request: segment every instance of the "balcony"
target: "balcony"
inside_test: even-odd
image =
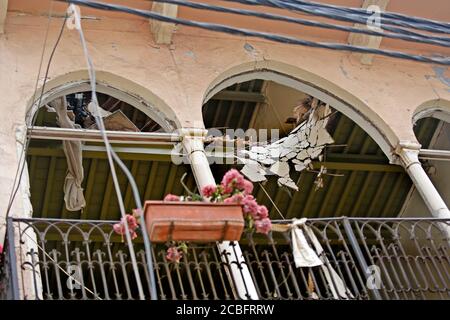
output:
[[[273,232],[269,237],[249,233],[242,236],[240,244],[245,262],[237,268],[248,268],[260,299],[265,300],[312,300],[355,299],[360,300],[383,299],[450,299],[450,259],[449,242],[441,228],[450,226],[450,221],[441,219],[361,218],[336,217],[324,219],[308,219],[305,225],[311,233],[304,232],[308,242],[316,251],[323,262],[322,266],[296,268],[293,257],[290,232]],[[63,300],[96,299],[138,299],[138,282],[132,267],[129,248],[112,229],[113,221],[72,220],[35,218],[31,219],[8,218],[7,239],[2,268],[1,289],[2,298]],[[162,244],[153,244],[154,271],[158,300],[174,300],[240,299],[247,298],[238,292],[230,270],[236,259],[228,254],[219,251],[216,243],[204,244],[190,243],[188,252],[178,264],[166,261],[166,246]],[[140,235],[133,243],[136,254],[139,277],[146,299],[150,296],[149,277],[142,239]],[[237,254],[234,249],[230,255]]]

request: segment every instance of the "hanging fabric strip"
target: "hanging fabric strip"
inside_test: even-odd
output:
[[[343,281],[338,274],[331,265],[328,260],[324,252],[324,250],[313,231],[309,227],[305,225],[304,227],[306,232],[308,236],[311,240],[316,252],[319,256],[323,264],[321,267],[324,273],[333,295],[334,299],[346,299],[353,298],[353,296]]]
[[[294,221],[291,226],[291,235],[294,261],[297,268],[302,267],[313,267],[323,265],[323,262],[319,258],[317,254],[309,245],[304,235],[303,230],[298,226],[303,226],[306,221],[306,218]]]
[[[288,225],[273,225],[272,230],[276,232],[284,232],[291,231],[291,236],[294,260],[296,268],[305,267],[313,267],[320,266],[326,281],[334,299],[350,299],[354,298],[350,291],[345,284],[339,275],[331,265],[327,257],[321,244],[312,230],[306,223],[307,219],[303,218],[298,220],[294,218],[292,223]],[[305,236],[305,232],[314,248],[314,249],[310,246],[306,237]]]
[[[64,140],[62,143],[67,162],[68,167],[64,185],[64,199],[66,207],[68,211],[78,211],[85,207],[86,204],[82,187],[82,182],[84,178],[84,175],[82,163],[82,156],[81,141],[68,141]],[[79,128],[79,126],[73,123],[67,115],[67,102],[65,97],[62,97],[48,104],[56,111],[58,125],[62,128]]]

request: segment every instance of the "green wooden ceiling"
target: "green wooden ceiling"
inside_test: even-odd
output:
[[[265,204],[270,210],[273,219],[281,218],[275,207],[279,209],[285,218],[302,217],[325,217],[345,215],[350,216],[393,217],[398,215],[411,187],[411,181],[401,167],[390,165],[379,147],[361,128],[344,115],[337,113],[330,123],[330,130],[337,145],[346,146],[327,148],[325,155],[325,164],[331,173],[343,176],[325,176],[323,188],[315,191],[314,184],[317,173],[309,172],[295,173],[294,178],[301,189],[297,192],[289,192],[285,189],[278,187],[275,180],[271,178],[263,187],[256,185],[254,193],[257,197],[259,202]],[[101,151],[83,152],[83,166],[86,174],[83,183],[87,205],[82,212],[70,212],[65,209],[63,198],[63,187],[67,166],[60,142],[32,140],[28,156],[28,164],[31,186],[31,200],[35,217],[118,220],[120,215],[117,200],[105,154]],[[184,190],[179,182],[183,174],[187,172],[186,183],[192,191],[195,187],[195,182],[188,165],[176,166],[170,162],[170,158],[133,154],[121,154],[136,180],[142,200],[162,199],[166,193],[183,194]],[[212,99],[204,106],[204,119],[207,127],[247,128],[250,122],[256,106],[256,102],[221,100]],[[420,142],[426,147],[436,129],[437,121],[433,119],[423,119],[416,125],[415,130]],[[134,207],[130,186],[123,174],[118,170],[121,190],[128,212]],[[257,92],[261,90],[263,82],[256,80],[227,88],[228,91]],[[51,126],[54,120],[42,109],[36,124]],[[212,170],[218,182],[228,167],[221,165],[213,165]],[[141,123],[145,125],[145,119],[139,114],[135,113]],[[263,190],[275,201],[274,206]]]

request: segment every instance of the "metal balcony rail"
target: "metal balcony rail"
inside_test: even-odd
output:
[[[311,248],[318,243],[323,251],[319,256],[323,262],[322,266],[296,268],[293,257],[290,232],[274,232],[268,236],[250,233],[244,234],[240,242],[246,265],[249,269],[260,298],[264,300],[279,299],[306,300],[325,299],[450,299],[450,257],[449,242],[441,228],[450,226],[450,221],[441,219],[401,219],[343,218],[311,219],[305,224],[313,233],[303,232]],[[0,294],[3,299],[139,299],[127,247],[112,229],[113,221],[94,221],[43,219],[18,219],[10,218],[8,222],[7,245],[3,259]],[[153,249],[154,265],[159,299],[241,299],[230,273],[231,258],[218,250],[216,243],[202,244],[190,243],[188,251],[178,264],[166,260],[166,245],[155,245]],[[140,236],[134,242],[145,293],[149,298],[149,277],[147,273],[144,249]]]

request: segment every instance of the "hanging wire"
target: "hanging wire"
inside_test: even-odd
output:
[[[145,299],[133,245],[126,216],[125,208],[114,164],[115,161],[128,178],[135,200],[139,216],[139,220],[143,237],[147,262],[148,271],[150,278],[150,296],[152,300],[157,300],[157,295],[153,267],[153,262],[151,254],[151,245],[147,231],[138,188],[134,179],[131,173],[112,148],[105,130],[103,119],[100,114],[100,109],[97,98],[96,89],[96,75],[92,60],[89,53],[83,31],[81,25],[81,19],[75,7],[72,5],[68,8],[71,9],[75,20],[75,24],[79,34],[81,43],[88,68],[92,95],[92,100],[95,110],[94,118],[101,133],[105,146],[112,176],[114,185],[116,192],[125,230],[125,234],[135,275],[141,301]]]
[[[220,12],[229,13],[247,16],[252,16],[264,19],[274,20],[303,25],[328,29],[332,29],[347,32],[358,33],[376,36],[405,40],[405,41],[418,42],[441,46],[446,47],[450,47],[450,38],[444,37],[435,37],[428,35],[424,35],[416,33],[411,34],[404,32],[407,34],[399,33],[385,33],[385,32],[333,24],[295,18],[287,16],[249,10],[231,8],[187,1],[175,0],[153,0],[156,2],[168,3],[203,10],[208,10]],[[245,3],[248,1],[237,1],[236,2]],[[398,29],[402,31],[404,29]]]
[[[437,58],[404,53],[404,52],[371,48],[346,44],[335,43],[317,42],[310,41],[287,36],[283,36],[271,33],[257,31],[232,27],[226,25],[209,23],[170,17],[150,11],[131,8],[125,6],[82,0],[58,0],[58,1],[71,3],[98,9],[123,12],[143,17],[160,21],[194,27],[224,33],[260,38],[276,42],[317,48],[321,48],[333,50],[339,50],[356,52],[370,54],[382,55],[397,58],[422,62],[446,65],[450,65],[450,58]]]
[[[31,139],[27,138],[22,147],[17,170],[15,176],[12,189],[8,203],[5,220],[9,217],[14,200],[17,194],[26,164],[25,160],[29,145]],[[42,86],[38,101],[37,103],[38,109],[41,104],[48,76],[49,71],[54,55],[62,37],[62,36],[67,19],[67,14],[63,20],[56,42],[53,47],[47,64]],[[32,101],[36,101],[36,97],[38,90],[39,79],[41,73],[50,26],[53,9],[53,2],[51,2],[48,17],[48,21],[45,33],[43,45],[34,92]],[[31,236],[26,233],[25,234],[46,256],[49,259],[53,262],[55,261]],[[74,280],[77,284],[82,285],[78,280],[74,278],[63,268],[56,264],[57,267],[65,274]],[[32,117],[30,131],[31,132],[37,118],[37,110]],[[94,295],[97,299],[102,300],[102,299],[94,294],[90,289],[85,286],[83,286],[85,290]],[[29,109],[32,113],[33,108]]]
[[[5,220],[9,217],[15,198],[19,189],[21,180],[26,166],[26,162],[25,160],[28,150],[31,139],[27,138],[22,148],[18,166],[13,183],[13,187],[11,193],[6,212]],[[47,64],[42,86],[39,98],[36,104],[33,104],[33,107],[28,111],[27,118],[34,109],[34,106],[37,106],[37,110],[32,116],[31,122],[31,126],[27,130],[31,133],[37,118],[38,110],[42,102],[43,95],[45,90],[47,80],[50,68],[54,55],[62,37],[67,19],[67,14],[63,21],[56,41],[53,47]],[[43,51],[41,56],[41,60],[39,69],[37,79],[35,90],[33,98],[33,102],[36,102],[35,97],[37,91],[37,87],[39,80],[41,67],[48,35],[48,30],[50,25],[51,15],[51,6],[49,13],[49,20],[43,46]]]
[[[305,7],[299,7],[289,3],[277,1],[262,1],[264,2],[253,0],[225,0],[225,1],[257,6],[266,6],[289,10],[293,12],[300,12],[325,18],[335,20],[356,23],[367,25],[370,18],[370,16],[352,16],[337,12],[324,12],[315,8]],[[439,36],[420,33],[382,23],[380,18],[380,23],[379,28],[387,31],[394,32],[392,34],[407,35],[423,39],[442,41],[448,42],[450,38]],[[444,33],[448,34],[450,31]]]
[[[337,9],[329,8],[321,8],[310,3],[305,6],[304,1],[299,5],[299,1],[275,0],[242,0],[242,2],[248,2],[248,4],[257,5],[262,5],[283,8],[328,18],[336,20],[366,24],[367,20],[372,14],[366,11],[364,14],[346,13]],[[428,23],[418,23],[401,19],[402,18],[392,19],[386,18],[382,19],[380,18],[380,22],[384,25],[388,24],[430,32],[449,34],[450,28],[446,26],[435,26]]]
[[[387,21],[388,23],[395,24],[399,21],[414,23],[421,25],[428,25],[433,26],[437,28],[441,28],[446,31],[442,33],[448,33],[448,30],[450,30],[450,23],[446,22],[432,20],[419,17],[410,16],[398,13],[386,12],[381,12],[381,19]],[[359,8],[352,8],[321,3],[311,1],[291,0],[280,0],[281,2],[299,4],[306,6],[316,7],[320,8],[336,10],[338,14],[346,13],[364,15],[368,17],[372,14],[365,9]]]
[[[259,185],[270,201],[276,210],[283,220],[287,220],[286,219],[279,208],[278,207],[275,202],[269,194],[264,187],[262,183],[259,183]]]

